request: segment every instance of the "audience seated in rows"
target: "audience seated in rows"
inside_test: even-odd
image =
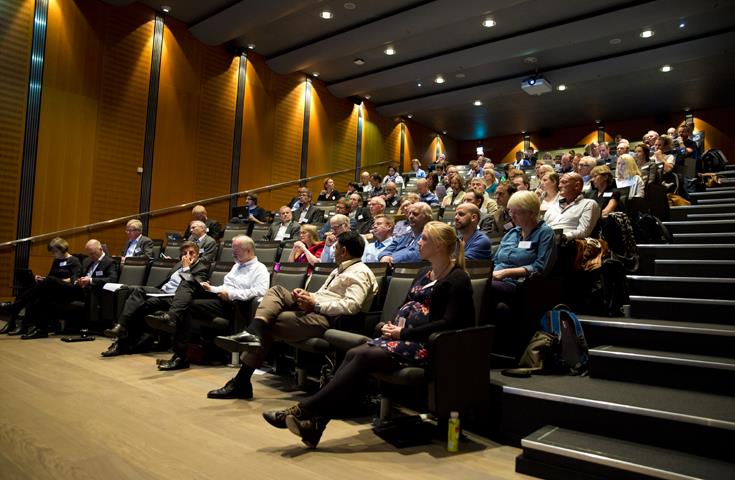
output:
[[[313,267],[319,262],[326,242],[319,240],[317,230],[315,225],[305,224],[301,226],[299,233],[299,239],[294,243],[287,262],[308,263],[309,265],[308,271],[310,274]]]
[[[455,227],[458,237],[464,242],[464,256],[466,260],[488,260],[492,258],[491,241],[489,237],[477,228],[480,221],[480,211],[478,207],[471,203],[466,202],[457,206],[455,213]]]
[[[433,219],[433,213],[430,206],[422,202],[418,202],[407,207],[408,221],[411,229],[409,233],[397,239],[394,243],[383,250],[379,256],[379,261],[392,265],[398,263],[416,262],[420,261],[418,245],[424,226]]]
[[[304,189],[299,191],[299,206],[295,209],[292,208],[295,221],[300,224],[304,224],[306,223],[314,225],[323,223],[324,215],[323,211],[312,204],[313,193],[306,189]]]
[[[319,262],[324,263],[335,263],[335,254],[337,239],[340,234],[351,230],[350,225],[350,221],[348,217],[342,214],[336,214],[329,220],[330,229],[325,236],[324,243],[324,247],[319,258]]]
[[[335,183],[332,178],[328,178],[324,181],[323,188],[318,197],[318,201],[337,201],[340,197],[340,193],[335,190]]]
[[[202,205],[196,205],[192,210],[192,221],[202,221],[205,225],[205,233],[214,239],[219,240],[223,234],[223,230],[220,224],[216,220],[208,218],[206,208]],[[186,239],[190,238],[192,232],[190,231],[191,221],[184,232],[182,237]]]
[[[298,238],[300,227],[298,223],[293,221],[292,212],[290,208],[284,205],[279,208],[279,221],[271,223],[266,233],[263,238],[264,241],[289,241]]]
[[[429,185],[427,179],[419,179],[416,183],[417,193],[421,202],[431,206],[440,204],[438,196],[429,190]]]
[[[378,262],[381,253],[395,242],[395,237],[393,236],[394,224],[393,216],[381,215],[374,216],[373,226],[371,230],[374,241],[366,245],[362,258],[363,263],[371,263]]]
[[[215,261],[218,250],[218,244],[214,239],[206,233],[206,226],[204,222],[196,220],[191,222],[190,227],[191,234],[187,241],[193,242],[198,248],[198,255],[206,262],[211,264]]]
[[[575,173],[566,173],[560,180],[559,200],[546,211],[544,218],[546,224],[554,230],[559,229],[563,230],[562,240],[580,239],[589,237],[596,225],[600,215],[600,208],[594,200],[583,198],[582,193],[583,183],[581,175]]]
[[[394,166],[389,166],[387,175],[383,179],[381,183],[384,188],[388,182],[390,182],[402,187],[404,183],[403,177],[399,174]]]

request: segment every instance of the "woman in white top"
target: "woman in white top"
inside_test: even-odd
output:
[[[558,202],[559,196],[559,182],[560,178],[558,174],[552,171],[553,172],[547,172],[541,177],[540,188],[542,193],[540,197],[541,201],[540,211],[542,216],[551,206]]]
[[[403,178],[399,175],[394,167],[390,166],[388,169],[388,174],[383,178],[382,185],[385,186],[389,182],[393,182],[401,189],[404,184]]]
[[[641,177],[639,168],[634,158],[628,154],[618,156],[616,172],[616,180],[617,188],[631,187],[627,198],[643,197],[645,185]]]

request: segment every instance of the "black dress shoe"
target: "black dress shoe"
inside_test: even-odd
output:
[[[148,315],[145,318],[147,324],[153,328],[159,330],[169,333],[175,333],[176,329],[176,319],[174,318],[166,312],[165,313]]]
[[[219,336],[215,338],[215,345],[229,352],[242,352],[254,349],[261,348],[261,343],[259,337],[248,332],[242,332],[231,336]]]
[[[312,449],[316,448],[329,421],[327,418],[312,416],[308,416],[300,418],[293,415],[288,415],[285,420],[287,428],[294,434],[301,437],[303,443]]]
[[[163,371],[167,371],[184,369],[188,369],[190,366],[188,360],[182,358],[175,354],[170,360],[158,363],[158,369]]]
[[[119,341],[114,341],[106,351],[101,353],[101,357],[112,357],[127,354],[128,350],[122,346]]]
[[[128,332],[126,328],[120,324],[116,324],[112,329],[105,329],[104,332],[105,336],[112,338],[118,338],[123,339],[128,337]]]
[[[286,418],[291,415],[297,418],[307,417],[309,413],[303,412],[299,404],[293,406],[283,410],[274,410],[263,412],[263,417],[268,423],[277,428],[282,429],[287,429]]]
[[[217,399],[244,399],[249,400],[253,398],[252,384],[249,381],[245,387],[236,385],[235,380],[231,379],[221,388],[209,391],[207,395],[208,398]]]
[[[18,319],[17,321],[16,319],[15,327],[11,330],[7,332],[8,337],[9,336],[16,336],[25,334],[28,330],[28,328],[22,319]]]
[[[24,340],[34,339],[41,338],[45,338],[49,337],[47,332],[42,330],[35,327],[33,327],[27,334],[21,335],[21,339]]]

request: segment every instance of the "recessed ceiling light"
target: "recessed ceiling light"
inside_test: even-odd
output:
[[[525,63],[533,64],[537,63],[538,59],[536,57],[531,56],[524,58],[524,60]]]
[[[247,46],[248,49],[250,50],[254,50],[256,46],[254,43],[249,43]]]
[[[473,103],[474,106],[482,106],[482,101],[478,100],[475,100]]]
[[[372,99],[371,98],[371,95],[369,94],[368,94],[363,97],[368,100]]]
[[[557,86],[557,90],[560,91],[565,91],[567,88],[565,84],[561,84]]]
[[[653,36],[654,36],[654,34],[653,30],[648,29],[641,31],[640,36],[642,38],[649,38]]]
[[[461,79],[465,78],[466,76],[466,74],[460,72],[455,75],[456,78]]]
[[[407,117],[408,119],[412,119],[413,118],[413,114],[408,114]]]
[[[360,66],[365,64],[365,60],[364,60],[361,58],[357,58],[353,60],[353,63]]]
[[[312,75],[313,77],[317,77],[319,76],[319,72],[313,72]]]
[[[388,46],[384,51],[385,54],[390,56],[395,54],[396,52],[393,46]]]
[[[417,87],[422,87],[422,83],[420,82],[418,82],[417,85]]]
[[[166,5],[162,5],[161,8],[161,9],[164,13],[168,14],[170,13],[172,9],[170,6]]]
[[[609,40],[609,44],[612,45],[618,45],[622,43],[622,40],[619,38],[613,38]]]
[[[661,72],[667,73],[671,71],[672,69],[673,68],[669,65],[663,65],[660,69]]]
[[[597,119],[596,121],[595,119],[595,123],[599,125],[600,124],[602,123],[601,120]]]
[[[333,14],[331,11],[327,10],[322,10],[319,15],[322,19],[326,19],[327,20],[332,19],[334,15]]]
[[[446,135],[448,133],[446,132],[448,131],[444,130],[443,129],[442,134]]]
[[[690,111],[690,107],[686,106],[683,108],[684,112],[688,112]]]
[[[487,28],[490,28],[495,26],[496,25],[496,21],[494,19],[490,18],[486,18],[482,23],[483,26]]]
[[[435,83],[440,84],[441,84],[445,83],[445,79],[441,75],[437,75],[435,79],[434,80]]]
[[[679,28],[682,29],[686,27],[686,23],[683,21],[682,20],[679,24]]]
[[[348,10],[352,10],[356,9],[356,4],[352,2],[348,2],[344,3],[343,7]]]

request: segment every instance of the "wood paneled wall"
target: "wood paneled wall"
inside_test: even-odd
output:
[[[237,84],[238,59],[223,48],[205,46],[191,35],[184,24],[167,17],[164,35],[158,102],[151,196],[151,210],[163,208],[201,198],[212,197],[229,193]],[[190,211],[181,211],[151,218],[148,235],[154,238],[164,238],[167,231],[182,231],[191,219]],[[228,201],[207,205],[208,216],[223,223],[229,219]]]
[[[434,162],[436,158],[434,143],[437,135],[430,129],[417,123],[410,121],[406,121],[406,134],[404,164],[404,171],[410,170],[410,163],[413,158],[418,158],[425,167]]]
[[[2,171],[3,184],[0,190],[0,242],[16,239],[17,214],[23,149],[26,106],[26,95],[29,71],[34,4],[34,0],[23,0],[15,2],[0,2],[0,63],[2,70],[0,77],[0,128],[3,132],[0,136],[0,171]],[[11,294],[14,257],[13,249],[0,250],[0,298]]]
[[[397,169],[400,161],[400,122],[379,115],[371,103],[363,102],[363,136],[361,164],[367,168],[371,173],[375,172],[385,176],[387,172],[387,165],[379,167],[370,166],[385,161],[391,162]]]

